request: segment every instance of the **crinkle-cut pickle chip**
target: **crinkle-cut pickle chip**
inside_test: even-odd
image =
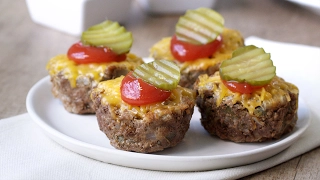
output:
[[[273,78],[276,74],[276,68],[273,64],[273,62],[270,58],[270,53],[266,53],[263,48],[259,48],[255,46],[252,45],[248,46],[241,47],[234,51],[231,59],[226,60],[221,63],[220,70],[220,75],[223,80],[230,81],[245,82],[251,85],[256,86],[262,86],[268,84]]]
[[[101,23],[88,28],[87,30],[82,33],[81,40],[83,44],[88,45],[99,47],[107,47],[117,54],[121,54],[129,52],[131,48],[133,41],[132,33],[127,31],[123,26],[120,26],[118,22],[114,22],[108,20]]]
[[[213,41],[223,32],[224,26],[224,18],[217,12],[211,9],[207,8],[199,8],[194,10],[188,10],[184,15],[180,17],[176,25],[175,31],[176,37],[177,35],[178,40],[198,45],[205,44],[209,43]]]
[[[158,88],[165,90],[171,90],[176,88],[180,80],[180,69],[174,61],[168,60],[156,60],[149,63],[142,64],[136,68],[133,72],[133,75],[138,78],[140,78],[146,82]]]

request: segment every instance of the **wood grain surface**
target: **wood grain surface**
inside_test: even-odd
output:
[[[79,37],[72,36],[40,25],[33,22],[30,18],[25,0],[0,0],[0,7],[0,104],[0,119],[26,113],[25,100],[29,89],[39,80],[48,75],[45,66],[48,60],[55,55],[65,53],[70,45],[79,40]],[[244,37],[255,36],[276,41],[304,44],[314,46],[320,47],[320,16],[309,10],[288,1],[268,0],[263,1],[249,0],[218,0],[214,8],[224,16],[227,27],[236,29],[242,33]],[[134,43],[131,51],[136,54],[142,57],[147,57],[149,48],[163,37],[172,35],[174,31],[174,26],[178,18],[178,14],[147,14],[134,2],[127,21],[125,24],[126,28],[133,33],[134,39]],[[305,154],[270,169],[242,178],[246,180],[253,179],[320,179],[320,147]]]

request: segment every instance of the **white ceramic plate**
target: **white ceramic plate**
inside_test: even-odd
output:
[[[280,152],[288,147],[297,140],[300,135],[305,131],[310,122],[309,111],[304,102],[300,99],[298,114],[299,115],[297,124],[294,130],[289,134],[278,140],[261,143],[236,143],[224,141],[211,136],[204,130],[199,121],[200,115],[196,108],[192,118],[190,128],[182,142],[177,146],[158,153],[150,154],[146,154],[117,150],[110,145],[107,137],[99,130],[95,115],[79,115],[71,114],[65,111],[59,100],[53,98],[51,91],[51,85],[49,76],[44,78],[34,85],[29,92],[27,98],[27,110],[32,118],[44,131],[49,136],[58,143],[74,152],[93,159],[113,164],[130,167],[153,170],[170,171],[195,171],[210,170],[233,167],[247,164],[259,161],[270,157]]]

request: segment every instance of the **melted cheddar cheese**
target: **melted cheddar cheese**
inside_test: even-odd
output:
[[[232,54],[232,52],[238,48],[239,47],[243,46],[244,44],[243,38],[239,32],[234,30],[225,28],[222,34],[223,43],[222,44],[218,51],[213,54],[212,57],[208,58],[203,58],[193,61],[186,62],[182,63],[178,63],[180,66],[181,72],[188,72],[192,70],[196,70],[207,69],[212,66],[216,65],[216,64],[221,62],[224,60],[231,58]],[[174,58],[172,54],[171,53],[170,47],[171,37],[166,37],[161,40],[152,47],[151,46],[150,52],[150,56],[156,59],[163,59],[174,60]]]
[[[93,90],[91,94],[98,93],[101,98],[101,104],[105,105],[109,105],[113,108],[118,109],[121,111],[129,110],[133,112],[138,117],[143,117],[145,113],[152,112],[156,115],[160,113],[156,113],[164,108],[168,109],[172,108],[176,108],[183,105],[183,98],[187,98],[194,101],[195,99],[195,93],[193,90],[185,88],[179,86],[171,91],[170,97],[165,101],[146,105],[136,106],[131,105],[124,102],[121,98],[120,88],[122,80],[125,77],[123,76],[118,77],[118,78],[106,81],[100,82],[97,87]],[[114,113],[114,119],[116,116]],[[114,110],[111,112],[115,112]]]
[[[69,59],[68,59],[67,55],[63,54],[64,55],[58,55],[50,59],[46,66],[46,68],[51,76],[55,76],[60,73],[66,78],[69,80],[71,87],[76,87],[77,79],[80,76],[86,76],[92,78],[96,83],[100,82],[103,78],[104,76],[104,72],[108,66],[116,65],[117,66],[124,66],[129,70],[134,70],[136,66],[140,65],[143,62],[141,58],[139,58],[133,54],[127,54],[127,59],[124,61],[119,62],[97,63],[81,64],[77,64],[73,61]]]
[[[236,93],[231,91],[222,83],[218,71],[214,75],[210,76],[206,75],[206,74],[199,76],[199,80],[197,83],[196,88],[200,96],[204,94],[205,91],[212,91],[213,95],[217,99],[216,104],[218,106],[222,104],[226,104],[231,106],[237,103],[241,103],[249,112],[252,115],[256,107],[260,106],[264,109],[269,109],[267,108],[275,107],[280,104],[284,104],[292,100],[290,97],[289,92],[296,94],[300,93],[299,92],[298,88],[294,85],[290,83],[286,82],[281,78],[276,76],[268,85],[258,90],[257,90],[250,94],[244,94]]]

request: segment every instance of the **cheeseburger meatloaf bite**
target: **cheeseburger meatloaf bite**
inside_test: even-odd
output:
[[[270,58],[270,54],[265,53],[263,49],[252,46],[248,46],[239,49],[234,52],[232,59],[224,61],[221,65],[220,71],[211,76],[205,75],[201,75],[195,84],[195,89],[197,93],[196,103],[201,114],[201,122],[203,126],[209,133],[222,139],[237,142],[260,142],[273,139],[277,139],[292,131],[295,126],[297,120],[298,100],[299,89],[296,86],[275,75],[275,68]]]
[[[129,53],[132,42],[132,35],[116,22],[106,21],[91,27],[82,34],[81,41],[72,45],[69,49],[67,54],[58,55],[49,60],[46,67],[50,75],[52,84],[52,92],[55,97],[61,100],[65,109],[69,112],[79,114],[95,113],[95,112],[92,106],[92,101],[90,97],[91,90],[96,87],[99,82],[106,80],[113,79],[122,75],[126,75],[130,71],[134,70],[135,67],[143,63],[142,59],[131,53]]]
[[[206,74],[210,75],[215,73],[219,68],[220,64],[223,60],[231,58],[232,52],[245,44],[242,36],[238,31],[224,27],[224,20],[222,16],[214,10],[206,8],[200,8],[193,10],[188,10],[184,15],[179,18],[175,28],[175,34],[171,37],[166,37],[153,45],[150,49],[150,56],[156,59],[166,59],[175,61],[179,65],[181,72],[181,79],[179,84],[184,87],[192,88],[194,83],[200,74]]]
[[[195,104],[195,93],[193,90],[181,87],[177,85],[180,76],[179,69],[172,61],[162,60],[158,60],[150,63],[141,65],[134,71],[125,76],[99,83],[97,88],[92,91],[91,96],[93,101],[100,130],[106,134],[110,141],[110,144],[116,148],[121,150],[145,153],[150,153],[160,151],[175,146],[182,141],[189,127]]]

